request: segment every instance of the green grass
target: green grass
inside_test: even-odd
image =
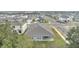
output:
[[[46,48],[51,47],[51,45],[52,41],[35,41],[34,40],[33,45],[34,43],[33,48]]]
[[[6,41],[4,41],[6,43],[3,45],[3,47],[9,47],[6,44],[10,44],[10,45],[13,43],[14,44],[19,48],[21,47],[22,48],[23,47],[23,48],[49,48],[49,47],[52,48],[53,47],[54,48],[54,47],[62,47],[63,48],[63,47],[66,47],[66,44],[62,38],[58,34],[53,28],[52,31],[54,35],[53,35],[54,37],[53,38],[54,38],[54,41],[32,41],[32,39],[26,35],[16,35],[15,34],[9,31],[10,29],[9,26],[8,26],[9,24],[6,26],[2,24],[0,25],[0,37],[1,37],[3,38],[6,37],[8,39],[8,42],[11,41],[10,43],[8,43]],[[6,36],[6,32],[9,37],[9,40],[8,37]],[[10,39],[14,39],[14,41],[12,41]],[[6,29],[7,28],[7,29]],[[6,30],[5,29],[6,29]],[[9,32],[8,31],[9,31]],[[2,41],[3,42],[3,41]],[[11,43],[12,42],[12,43]],[[16,43],[17,42],[17,43]]]
[[[54,43],[55,47],[63,47],[61,48],[66,47],[66,43],[65,42],[54,29],[52,29],[54,34],[54,40],[53,45]]]

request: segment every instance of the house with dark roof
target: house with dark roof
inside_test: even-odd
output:
[[[53,33],[49,26],[45,25],[46,24],[36,23],[32,23],[34,24],[30,24],[26,32],[24,33],[26,34],[30,37],[35,41],[51,41],[52,40],[53,42]]]

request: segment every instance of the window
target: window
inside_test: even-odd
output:
[[[43,39],[48,39],[50,37],[48,36],[43,36]]]

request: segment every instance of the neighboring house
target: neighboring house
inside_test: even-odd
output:
[[[43,16],[39,16],[34,20],[36,21],[43,22],[44,18]]]
[[[71,21],[73,21],[74,17],[75,16],[69,16],[68,20]]]
[[[50,40],[48,41],[52,40],[53,42],[53,33],[52,30],[49,28],[50,27],[46,25],[45,27],[44,24],[38,23],[32,23],[34,24],[30,24],[30,25],[26,32],[24,33],[33,39],[35,41],[47,41]]]
[[[16,22],[12,22],[11,25],[12,29],[13,27],[13,31],[15,31],[19,34],[22,34],[26,31],[27,27],[28,24],[26,23],[21,23],[14,21]]]
[[[67,22],[72,21],[73,16],[69,16],[63,15],[61,16],[59,16],[59,20],[57,21],[62,22]]]

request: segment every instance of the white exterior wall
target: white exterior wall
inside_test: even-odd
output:
[[[67,18],[59,18],[59,22],[60,20],[62,22],[66,20],[67,21],[72,21],[72,18],[70,16],[69,18],[65,19]]]
[[[68,19],[63,18],[59,18],[59,21],[63,22],[63,21]]]
[[[16,31],[21,29],[20,26],[15,26],[14,30],[16,30]]]
[[[73,21],[73,16],[71,16],[67,19],[70,21]]]
[[[21,30],[23,34],[27,28],[27,23],[26,23],[22,26]]]
[[[20,26],[15,26],[14,30],[19,34],[20,34],[18,30],[22,29],[21,28]]]
[[[27,20],[27,24],[31,24],[32,20]]]
[[[40,19],[38,18],[35,19],[36,21]]]

